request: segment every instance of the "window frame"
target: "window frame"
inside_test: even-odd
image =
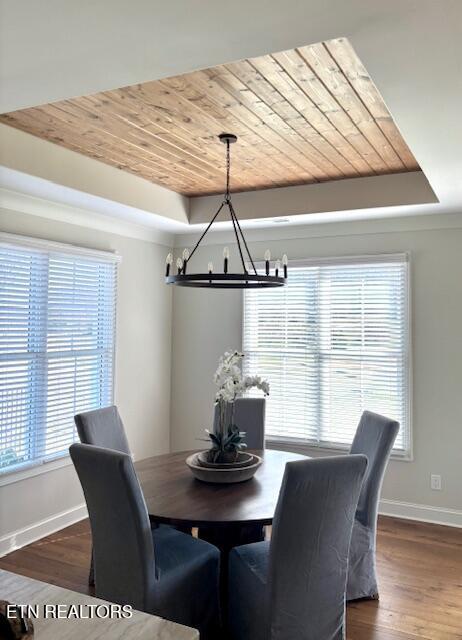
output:
[[[413,349],[412,328],[413,324],[412,311],[412,258],[410,250],[394,253],[384,253],[321,257],[314,257],[289,260],[288,266],[290,279],[290,268],[302,267],[329,266],[353,264],[371,264],[392,261],[396,262],[401,260],[407,264],[405,296],[406,294],[405,307],[406,320],[405,335],[406,366],[405,376],[407,392],[405,399],[405,410],[407,417],[407,448],[402,450],[392,450],[390,459],[407,462],[414,461],[413,438]],[[266,436],[265,441],[270,448],[281,448],[307,454],[324,454],[331,455],[348,453],[349,445],[341,445],[334,443],[317,445],[311,442],[296,438],[276,436]],[[245,354],[244,337],[245,299],[245,290],[243,290],[242,299],[241,349]],[[255,262],[256,269],[263,269],[265,265],[263,261]]]
[[[4,232],[0,232],[0,243],[5,244],[17,249],[46,252],[51,256],[55,254],[66,254],[73,257],[79,257],[98,259],[103,262],[115,264],[114,295],[114,317],[112,347],[112,375],[109,383],[111,400],[113,403],[116,383],[116,353],[117,331],[118,285],[118,264],[122,261],[121,255],[114,251],[106,251],[83,247],[75,245]],[[7,467],[0,472],[0,487],[64,467],[72,464],[68,451],[61,451],[43,458],[30,459],[9,469]]]

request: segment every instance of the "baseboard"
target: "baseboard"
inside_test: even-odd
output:
[[[87,517],[87,509],[85,503],[72,508],[35,523],[29,526],[7,534],[0,538],[0,557],[12,552],[77,522]]]
[[[426,505],[416,504],[386,499],[381,499],[379,506],[379,513],[385,515],[406,519],[462,528],[462,511],[447,508],[443,508]]]
[[[40,521],[29,526],[8,534],[0,538],[0,557],[34,542],[81,520],[88,516],[85,503],[77,506]],[[462,511],[385,499],[381,499],[379,507],[379,514],[400,518],[462,528]]]

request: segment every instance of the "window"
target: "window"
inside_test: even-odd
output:
[[[79,249],[51,243],[13,238],[0,233],[0,474],[43,462],[65,454],[76,437],[73,417],[76,413],[112,404],[113,384],[116,279],[116,257],[108,253]]]
[[[410,451],[409,379],[408,255],[394,255],[296,262],[290,265],[288,285],[284,288],[261,291],[246,290],[244,296],[243,350],[245,371],[260,374],[270,381],[270,395],[267,402],[266,432],[269,439],[293,442],[322,447],[349,448],[363,409],[368,409],[398,420],[401,426],[395,445],[394,454],[408,456]]]

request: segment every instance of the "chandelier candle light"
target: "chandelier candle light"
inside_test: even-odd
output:
[[[220,141],[226,145],[226,186],[223,200],[213,217],[191,252],[187,249],[183,250],[182,258],[176,259],[177,274],[172,273],[173,256],[170,252],[166,259],[166,266],[165,279],[167,284],[173,284],[181,286],[216,288],[263,288],[285,286],[287,279],[287,255],[282,256],[283,275],[280,275],[280,260],[276,261],[274,274],[271,274],[271,256],[270,251],[266,250],[264,255],[265,267],[265,274],[258,273],[236,214],[231,200],[230,187],[230,144],[235,143],[238,138],[233,134],[223,133],[218,136]],[[229,266],[230,252],[228,246],[223,249],[223,273],[214,273],[212,261],[208,263],[207,272],[203,273],[188,273],[187,268],[190,260],[224,207],[228,208],[236,240],[243,272],[237,273],[229,272]],[[245,253],[248,260],[243,257]]]

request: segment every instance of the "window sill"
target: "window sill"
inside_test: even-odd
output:
[[[0,473],[0,487],[3,486],[21,481],[32,477],[53,471],[60,468],[72,465],[72,461],[67,453],[44,462],[32,462],[21,467]]]
[[[273,449],[278,449],[298,453],[309,456],[324,456],[345,455],[349,452],[347,448],[339,447],[316,446],[291,440],[281,440],[270,438],[266,439],[266,448]],[[394,461],[409,462],[413,462],[413,454],[409,453],[392,453],[390,459]]]

